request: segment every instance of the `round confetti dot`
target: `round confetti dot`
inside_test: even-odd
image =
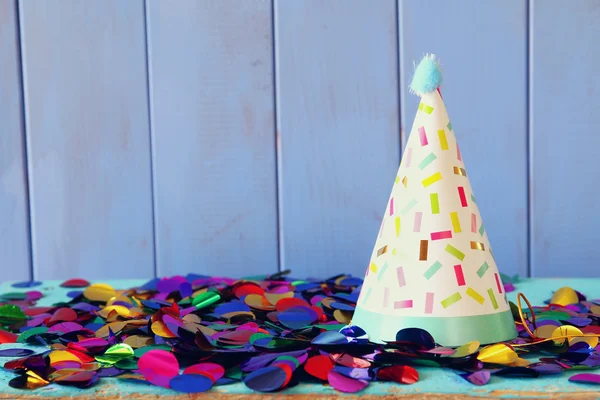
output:
[[[36,281],[25,281],[21,282],[13,283],[11,286],[14,288],[29,288],[36,287],[42,285],[42,282]]]
[[[244,384],[249,388],[255,391],[262,392],[272,392],[282,387],[288,381],[288,375],[286,371],[279,367],[266,367],[252,372],[244,378]]]
[[[205,392],[211,389],[213,385],[213,380],[209,377],[203,375],[197,374],[191,374],[187,375],[179,375],[175,376],[171,379],[169,384],[171,388],[179,392],[188,393],[198,393]]]

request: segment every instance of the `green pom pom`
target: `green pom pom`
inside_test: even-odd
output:
[[[421,61],[416,68],[413,78],[410,84],[410,88],[411,92],[420,96],[435,91],[440,85],[442,81],[442,76],[438,60],[436,59],[435,55],[431,55],[427,54]]]

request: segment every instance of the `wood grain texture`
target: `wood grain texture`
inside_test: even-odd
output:
[[[20,2],[22,22],[26,111],[30,151],[34,270],[35,278],[109,277],[149,277],[153,275],[153,245],[148,111],[146,77],[144,19],[144,3],[140,0],[61,0],[60,5],[47,0],[28,0]]]
[[[256,274],[275,273],[278,269],[275,121],[273,79],[272,16],[271,3],[267,0],[193,0],[165,2],[159,0],[148,3],[155,175],[158,276],[191,272],[238,277]]]
[[[16,4],[15,0],[0,0],[0,260],[0,266],[2,273],[0,280],[27,280],[31,278],[31,268],[29,250],[29,231],[27,188],[25,154],[25,137],[23,123],[22,93],[19,54],[18,26]]]
[[[413,62],[418,63],[424,54],[433,53],[439,56],[443,68],[444,80],[441,89],[479,207],[500,271],[527,277],[528,270],[527,207],[527,47],[527,3],[521,0],[497,0],[491,1],[463,0],[459,2],[449,2],[442,0],[402,0],[400,5],[402,49],[402,124],[404,134],[408,137],[420,98],[409,93],[408,86],[414,69]]]
[[[292,269],[294,275],[322,277],[342,273],[351,273],[362,278],[369,259],[399,164],[399,116],[397,66],[396,8],[393,0],[377,1],[376,6],[369,0],[296,1],[278,0],[275,4],[277,79],[277,94],[282,244],[281,252],[284,266]]]
[[[598,276],[597,263],[600,256],[600,248],[597,243],[598,231],[597,204],[600,197],[600,181],[598,173],[598,159],[600,115],[600,76],[597,71],[600,58],[597,44],[600,39],[600,2],[595,0],[569,1],[546,0],[542,1],[532,0],[532,52],[533,62],[531,74],[532,98],[531,118],[532,132],[532,156],[533,270],[535,276]]]

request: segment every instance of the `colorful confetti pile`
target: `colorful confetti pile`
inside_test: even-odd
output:
[[[101,378],[126,379],[189,393],[205,392],[216,386],[240,382],[256,392],[274,392],[305,382],[324,382],[340,392],[359,392],[374,381],[387,381],[411,385],[420,379],[415,366],[451,368],[473,385],[485,385],[492,375],[530,377],[600,367],[600,355],[596,349],[600,332],[600,300],[590,301],[571,288],[560,288],[544,307],[524,307],[510,303],[520,336],[510,343],[500,343],[481,347],[477,341],[455,348],[440,347],[425,330],[414,328],[399,330],[395,341],[379,344],[370,342],[363,329],[350,324],[363,280],[343,274],[324,281],[292,281],[285,272],[259,280],[238,280],[191,275],[155,279],[139,287],[120,291],[101,283],[92,284],[80,279],[69,280],[60,286],[78,289],[69,293],[70,301],[46,307],[36,306],[43,293],[32,289],[40,282],[15,284],[16,287],[32,287],[31,291],[0,294],[0,343],[24,343],[35,347],[0,349],[0,357],[22,357],[5,363],[4,368],[16,374],[9,386],[21,389],[37,389],[51,384],[70,385],[83,389],[95,385]],[[572,381],[600,383],[600,375],[585,373],[570,377]],[[515,278],[504,277],[506,291],[512,291]]]
[[[83,289],[70,292],[71,301],[47,307],[35,306],[43,294],[37,291],[6,293],[0,296],[0,343],[25,343],[39,347],[38,351],[17,348],[0,350],[0,357],[22,357],[5,363],[4,368],[16,373],[9,386],[21,389],[35,389],[51,384],[70,385],[82,388],[93,386],[101,378],[136,380],[186,393],[204,392],[215,386],[241,382],[256,392],[273,392],[304,382],[326,382],[339,392],[356,393],[375,381],[388,381],[411,385],[420,379],[415,366],[451,368],[472,384],[484,385],[492,375],[530,377],[578,369],[593,369],[600,366],[600,356],[596,348],[600,331],[600,300],[589,301],[580,293],[568,288],[558,290],[546,306],[522,308],[511,303],[520,337],[509,343],[499,343],[481,348],[477,341],[455,348],[440,347],[425,330],[414,328],[399,330],[395,341],[382,344],[371,343],[360,327],[349,325],[362,283],[360,279],[343,275],[323,281],[291,281],[283,273],[258,281],[193,276],[156,279],[136,288],[117,290],[105,284],[91,284],[81,279],[65,281],[61,286]],[[600,375],[581,374],[570,377],[572,381],[600,383]],[[511,283],[505,283],[505,291],[514,289]],[[542,357],[532,361],[534,354]]]

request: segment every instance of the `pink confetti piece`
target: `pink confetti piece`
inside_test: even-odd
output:
[[[396,269],[399,287],[402,287],[406,285],[405,276],[404,277],[403,266],[402,268],[401,266]]]
[[[458,144],[457,142],[456,146],[457,152],[457,157],[459,161],[462,161],[462,159],[460,151]]]
[[[413,306],[413,300],[400,300],[402,301],[398,301],[394,302],[394,308],[397,309],[412,308]]]
[[[477,231],[477,227],[476,214],[472,213],[471,216],[471,230],[474,234]]]
[[[389,207],[389,214],[391,217],[394,213],[394,197],[390,198]]]
[[[384,288],[383,303],[383,307],[386,308],[388,307],[389,301],[389,288],[387,287]]]
[[[425,312],[426,314],[430,314],[433,312],[434,294],[435,293],[428,292],[426,293],[425,306]]]
[[[406,151],[406,168],[409,168],[411,163],[412,155],[412,148],[409,147]]]
[[[415,232],[420,232],[421,226],[422,216],[422,212],[416,212],[415,214],[413,230]]]
[[[430,234],[431,238],[431,240],[438,240],[452,238],[452,231],[449,230],[447,231],[433,232]]]
[[[500,294],[504,293],[503,292],[502,289],[502,285],[501,285],[498,273],[494,273],[495,279],[497,286],[497,288]]]
[[[460,199],[462,208],[463,207],[467,207],[467,202],[465,193],[464,188],[459,186],[458,188],[458,192]]]
[[[421,146],[425,146],[428,145],[428,141],[424,127],[420,127],[418,128],[420,140]]]
[[[463,267],[459,264],[454,266],[454,270],[458,286],[463,286],[466,284],[462,268]]]

